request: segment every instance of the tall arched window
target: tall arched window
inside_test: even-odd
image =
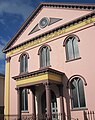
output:
[[[21,54],[19,59],[20,65],[20,73],[24,73],[28,71],[28,62],[29,56],[26,52]]]
[[[51,50],[49,46],[45,45],[43,46],[39,49],[38,55],[39,53],[40,57],[40,67],[43,67],[50,66],[50,52]]]
[[[71,96],[72,99],[71,100],[72,108],[81,108],[86,107],[85,99],[84,88],[83,82],[81,78],[78,77],[74,77],[70,82]]]
[[[27,89],[23,89],[22,94],[21,98],[22,96],[22,101],[21,104],[22,102],[21,108],[22,106],[22,111],[27,111],[28,109],[28,96]]]
[[[76,59],[80,57],[79,54],[78,42],[79,40],[77,36],[72,35],[72,37],[70,34],[70,36],[66,38],[65,42],[66,54],[66,58],[67,60],[71,60]]]

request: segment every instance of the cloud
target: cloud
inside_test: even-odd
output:
[[[0,35],[0,60],[4,60],[5,56],[5,55],[2,51],[2,50],[5,46],[7,44],[7,40],[6,42]]]
[[[4,19],[1,19],[0,17],[0,23],[4,25],[5,25],[5,23]]]
[[[5,54],[1,52],[3,51],[2,50],[4,46],[0,45],[0,60],[5,58]]]
[[[26,19],[26,18],[32,11],[33,10],[33,6],[31,4],[31,7],[29,3],[31,2],[28,0],[30,2],[25,3],[27,2],[20,2],[23,0],[19,1],[21,0],[14,1],[10,0],[2,0],[4,1],[1,0],[0,3],[0,14],[1,14],[5,13],[3,12],[8,13],[20,15],[24,18],[22,19]]]
[[[5,62],[4,64],[1,60],[0,62],[0,73],[3,73],[4,75],[5,71]]]

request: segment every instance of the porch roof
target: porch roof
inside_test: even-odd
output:
[[[62,80],[64,73],[54,69],[48,68],[44,68],[46,69],[42,69],[35,71],[29,73],[21,74],[17,76],[12,77],[15,81],[16,79],[16,85],[19,86],[33,85],[36,84],[45,83],[47,81],[51,82],[60,83],[62,82]]]

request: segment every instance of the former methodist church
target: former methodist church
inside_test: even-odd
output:
[[[54,3],[41,3],[34,11],[26,20],[12,39],[8,43],[3,50],[6,55],[5,92],[5,100],[4,115],[17,115],[20,120],[21,120],[23,115],[30,117],[34,120],[46,120],[44,119],[53,120],[74,120],[78,118],[80,120],[84,120],[84,116],[88,117],[83,113],[91,110],[95,111],[95,57],[94,53],[95,47],[95,4],[91,5],[81,4],[76,4]]]

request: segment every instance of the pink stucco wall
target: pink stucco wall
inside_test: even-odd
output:
[[[80,40],[80,42],[78,42],[80,57],[82,58],[74,61],[66,62],[66,60],[65,47],[63,47],[63,43],[67,35],[72,33],[72,31],[63,35],[62,35],[58,37],[53,41],[53,39],[48,41],[47,42],[47,43],[51,48],[52,49],[50,53],[50,62],[51,68],[64,72],[68,79],[72,76],[75,75],[80,75],[84,77],[87,83],[87,86],[84,86],[86,102],[86,108],[88,108],[90,110],[94,110],[95,108],[95,98],[94,93],[95,85],[94,83],[95,79],[94,72],[95,67],[94,64],[95,60],[94,51],[95,46],[93,45],[95,44],[94,37],[95,26],[94,26],[78,31],[74,30],[73,32],[75,32],[74,34],[78,36]],[[41,13],[38,14],[35,19],[25,31],[25,33],[21,35],[21,36],[16,42],[13,46],[14,46],[27,40],[33,37],[51,29],[51,26],[45,28],[45,31],[44,29],[32,35],[28,36],[27,35],[37,22],[45,15],[45,16],[54,17],[63,18],[63,20],[59,22],[52,25],[52,28],[59,26],[62,24],[63,24],[79,17],[89,13],[89,11],[68,10],[59,9],[51,9],[45,8],[44,10],[42,9]],[[17,112],[17,94],[15,89],[16,87],[16,81],[13,80],[12,77],[18,75],[19,75],[20,68],[19,57],[21,55],[22,51],[17,54],[15,54],[11,56],[10,69],[10,94],[11,92],[10,101],[10,114],[16,114]],[[29,55],[28,64],[28,72],[33,72],[31,71],[39,70],[40,66],[40,64],[38,52],[39,48],[45,43],[41,43],[41,44],[26,50],[26,51]],[[82,120],[81,115],[84,112],[80,111],[72,111],[71,113],[73,118],[79,116],[80,120]],[[66,97],[65,92],[64,92],[64,96]],[[88,27],[86,26],[84,26],[84,28]],[[68,11],[68,15],[67,17],[67,13]],[[64,90],[67,88],[65,86],[65,88]],[[80,27],[78,30],[81,29]],[[15,107],[14,105],[15,103]]]

